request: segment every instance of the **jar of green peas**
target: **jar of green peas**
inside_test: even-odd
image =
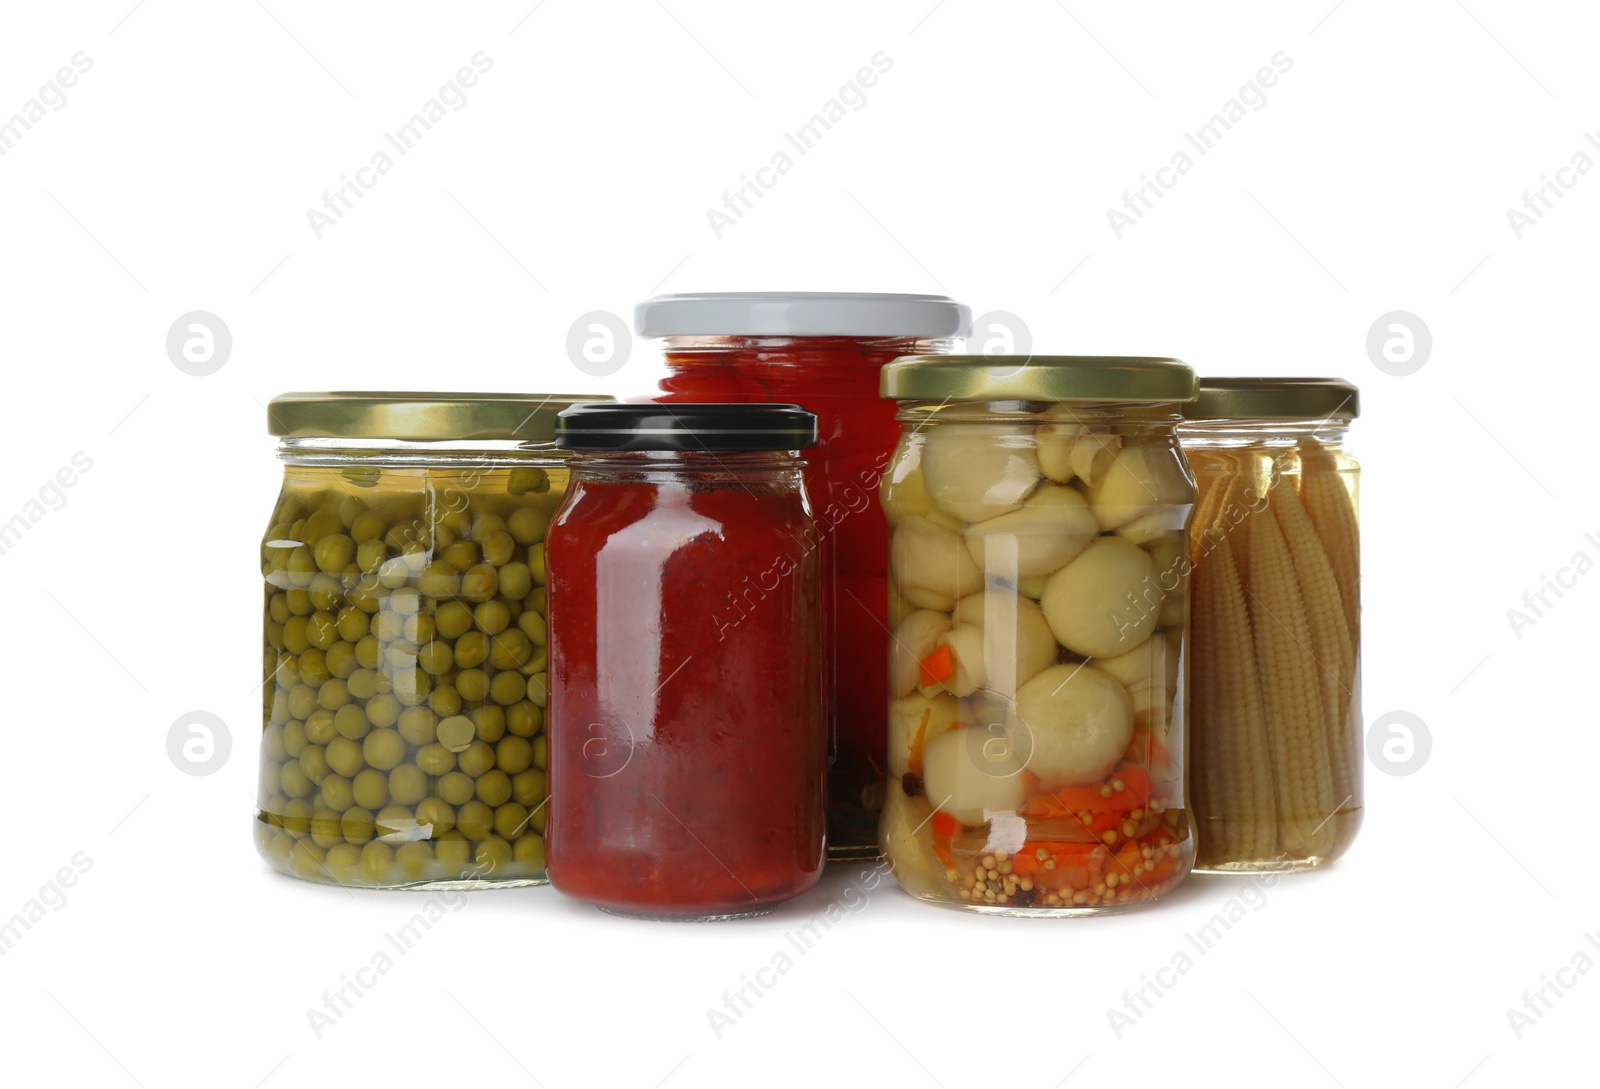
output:
[[[479,887],[543,883],[547,748],[544,730],[547,666],[545,532],[568,483],[563,454],[553,444],[556,414],[574,404],[609,397],[375,392],[283,394],[268,405],[269,432],[278,437],[285,478],[260,548],[264,591],[263,727],[254,837],[261,855],[277,870],[307,880],[362,887]]]

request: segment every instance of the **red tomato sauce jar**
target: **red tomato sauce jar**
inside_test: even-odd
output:
[[[875,857],[887,759],[886,713],[887,533],[876,499],[878,483],[899,440],[894,405],[878,398],[879,369],[900,355],[945,353],[970,332],[971,310],[945,296],[819,292],[664,294],[637,305],[634,325],[641,336],[661,339],[668,371],[658,402],[797,402],[819,417],[819,443],[804,452],[804,483],[814,508],[815,546],[821,557],[823,664],[831,748],[828,826],[832,858]]]
[[[717,919],[760,914],[815,884],[825,860],[827,736],[822,706],[819,565],[798,452],[816,440],[816,417],[795,405],[702,404],[674,406],[642,404],[561,413],[557,443],[572,451],[570,488],[548,534],[550,807],[547,826],[547,872],[558,890],[616,913],[656,918]]]

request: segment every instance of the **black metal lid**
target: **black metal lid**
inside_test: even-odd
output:
[[[817,416],[798,405],[761,403],[675,403],[667,404],[590,404],[574,406],[558,414],[557,445],[571,450],[656,451],[773,451],[800,450],[817,442]]]

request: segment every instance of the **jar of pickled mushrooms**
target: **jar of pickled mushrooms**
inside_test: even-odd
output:
[[[352,886],[459,888],[543,883],[547,745],[544,733],[547,665],[545,533],[569,480],[563,452],[554,448],[555,416],[575,403],[608,397],[388,392],[283,394],[268,405],[269,432],[279,437],[284,482],[261,547],[264,594],[263,724],[255,831],[259,852],[276,870],[308,880]]]
[[[1180,432],[1201,496],[1191,531],[1194,666],[1190,691],[1192,804],[1198,836],[1198,868],[1210,871],[1286,871],[1318,867],[1345,852],[1360,827],[1363,803],[1360,698],[1358,464],[1344,449],[1346,430],[1358,413],[1357,388],[1337,379],[1203,379],[1198,399],[1186,406]]]
[[[890,527],[889,780],[880,847],[904,888],[924,900],[982,912],[1021,915],[1094,914],[1155,901],[1186,877],[1194,850],[1183,794],[1182,693],[1189,565],[1186,533],[1196,490],[1175,435],[1179,404],[1193,397],[1193,371],[1167,359],[1032,356],[1025,365],[998,365],[982,356],[907,357],[886,368],[881,392],[898,402],[903,435],[879,493]]]

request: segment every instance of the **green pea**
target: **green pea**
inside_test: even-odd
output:
[[[525,609],[518,618],[518,627],[531,643],[540,646],[545,646],[548,638],[546,617],[537,610]]]
[[[308,619],[306,627],[306,638],[309,644],[324,651],[338,639],[336,620],[332,614],[326,611],[318,611]]]
[[[441,746],[453,753],[461,753],[472,744],[476,734],[476,725],[468,716],[456,715],[445,719],[438,723],[437,730],[438,741]]]
[[[513,800],[497,807],[495,813],[495,832],[508,841],[513,841],[526,831],[529,819],[529,809]]]
[[[362,747],[358,740],[340,736],[330,741],[326,747],[325,756],[331,769],[339,775],[347,778],[355,776],[364,766]]]
[[[480,669],[463,669],[457,673],[455,686],[462,699],[474,703],[487,699],[489,681],[486,673]]]
[[[291,551],[285,566],[291,585],[298,587],[308,587],[317,572],[317,567],[310,550],[302,544]]]
[[[543,540],[549,525],[549,515],[535,507],[523,506],[513,511],[507,520],[507,530],[517,543],[523,545],[531,545]]]
[[[518,672],[499,672],[493,678],[490,684],[490,697],[495,703],[503,706],[515,704],[523,699],[526,693],[526,681]]]
[[[436,624],[433,616],[428,613],[420,612],[407,618],[403,630],[403,635],[406,640],[419,645],[425,644],[434,639],[436,634]]]
[[[422,880],[434,858],[434,854],[430,845],[424,841],[412,841],[399,845],[395,851],[395,862],[404,877],[412,881]]]
[[[354,844],[364,844],[373,838],[376,828],[374,814],[365,807],[354,806],[344,812],[341,821],[342,829],[345,839]]]
[[[310,832],[313,842],[318,846],[326,849],[343,840],[340,814],[329,810],[319,810],[314,812],[311,822]]]
[[[418,825],[430,828],[430,838],[437,838],[455,827],[455,811],[452,805],[438,797],[425,797],[416,805],[415,818]]]
[[[308,833],[314,809],[310,801],[303,797],[292,798],[284,805],[282,825],[286,831],[294,835],[304,835]]]
[[[550,489],[550,478],[544,469],[533,467],[519,467],[511,470],[508,475],[506,489],[508,493],[519,496],[529,493],[543,493]]]
[[[291,616],[289,620],[284,623],[282,638],[283,646],[289,653],[297,655],[310,648],[311,644],[307,636],[307,618],[303,616]]]
[[[318,611],[335,612],[343,603],[344,586],[342,580],[327,574],[318,574],[307,589],[312,603]]]
[[[377,580],[379,585],[391,591],[405,586],[412,576],[410,569],[403,557],[392,557],[381,563],[377,572]]]
[[[434,853],[443,874],[453,877],[459,877],[467,870],[472,856],[472,846],[459,830],[452,830],[441,835],[434,844]]]
[[[488,636],[478,630],[461,635],[455,642],[453,653],[455,665],[463,669],[477,667],[487,659],[489,652]]]
[[[281,772],[280,765],[275,763],[263,763],[261,770],[260,782],[262,796],[270,796],[278,794],[281,789]]]
[[[433,741],[436,735],[437,715],[425,706],[408,707],[400,712],[395,723],[402,738],[411,745],[424,745]]]
[[[427,774],[433,776],[441,776],[455,767],[456,759],[454,753],[440,745],[436,744],[423,745],[414,757],[416,765]]]
[[[545,555],[545,545],[541,542],[530,547],[528,557],[528,565],[536,582],[543,584],[548,583]]]
[[[544,708],[547,704],[548,695],[547,680],[547,675],[542,672],[530,677],[528,685],[529,698],[539,707]]]
[[[405,711],[398,699],[391,694],[378,694],[369,699],[365,708],[365,717],[375,726],[382,728],[394,727]],[[353,736],[364,736],[358,734]]]
[[[370,618],[366,613],[352,606],[347,606],[338,612],[336,619],[336,627],[341,639],[352,644],[358,641],[370,631]]]
[[[374,810],[381,808],[388,800],[387,776],[381,771],[369,767],[355,775],[352,784],[354,799],[359,807]]]
[[[450,684],[442,684],[435,687],[428,699],[428,707],[441,717],[449,717],[460,713],[462,709],[462,700],[456,688]]]
[[[341,641],[333,644],[325,653],[324,659],[327,669],[333,676],[347,679],[358,667],[353,644]]]
[[[305,739],[314,745],[325,745],[337,735],[334,712],[319,708],[311,713],[304,722],[302,728]]]
[[[458,754],[457,761],[459,768],[467,774],[476,777],[482,775],[495,765],[495,751],[490,744],[482,740],[476,740],[465,750]]]
[[[415,831],[415,821],[410,807],[391,802],[376,813],[375,824],[377,837],[391,842],[402,841]]]
[[[451,644],[442,640],[435,640],[422,646],[418,651],[416,657],[416,664],[427,673],[436,676],[446,673],[455,665]]]
[[[447,598],[456,595],[461,587],[461,574],[443,558],[428,564],[419,577],[417,588],[422,594],[437,598]]]
[[[301,679],[309,684],[319,685],[331,676],[326,664],[324,651],[311,646],[297,657],[297,666]]]
[[[367,843],[362,849],[360,867],[362,877],[373,883],[385,883],[394,861],[394,852],[390,845],[378,840]]]
[[[520,602],[532,589],[532,576],[527,564],[520,562],[508,562],[499,568],[499,593],[507,599]]]
[[[330,770],[325,757],[325,748],[320,745],[308,745],[301,753],[298,762],[303,772],[312,783],[319,783],[328,775]]]
[[[275,593],[270,596],[268,604],[268,614],[275,623],[284,624],[290,617],[286,596],[282,593]]]
[[[509,867],[513,857],[511,845],[502,838],[491,834],[477,845],[474,857],[480,876],[487,877],[502,873]]]
[[[469,840],[476,842],[483,840],[492,833],[494,826],[494,810],[482,801],[472,800],[463,804],[458,808],[456,818],[456,828]]]
[[[523,607],[538,612],[542,615],[548,615],[548,593],[546,588],[542,586],[536,586],[523,600]]]
[[[386,607],[373,618],[371,629],[372,634],[383,643],[391,643],[402,638],[404,634],[405,616]]]
[[[534,810],[530,819],[530,825],[541,835],[545,835],[548,810],[548,805]]]
[[[548,647],[536,645],[530,658],[519,667],[519,672],[531,678],[534,674],[546,672],[548,665]]]
[[[509,706],[505,709],[507,730],[511,735],[527,738],[533,737],[543,725],[543,712],[530,701],[525,699]]]
[[[348,535],[341,533],[333,533],[321,538],[314,547],[314,561],[322,573],[331,575],[340,573],[354,559],[356,542]]]
[[[513,844],[513,856],[514,862],[526,868],[528,872],[536,874],[542,873],[545,868],[544,838],[534,833],[528,833],[518,838]]]
[[[363,668],[369,670],[376,669],[380,659],[381,643],[375,635],[369,635],[357,641],[355,648],[356,659]]]
[[[284,649],[284,625],[280,623],[268,623],[265,628],[266,638],[269,645],[278,650]]]
[[[364,582],[357,587],[347,591],[347,600],[363,612],[370,614],[377,613],[387,599],[387,591],[376,585],[368,585]]]
[[[321,684],[317,691],[317,704],[324,708],[336,710],[348,703],[351,698],[345,681],[338,678],[331,678]]]
[[[391,729],[377,729],[368,734],[363,741],[363,754],[368,767],[382,771],[388,771],[398,766],[404,758],[406,751],[406,743],[398,731]]]
[[[391,679],[394,695],[404,704],[409,707],[418,706],[426,701],[432,689],[432,678],[421,670],[409,669],[394,674]]]
[[[435,613],[435,623],[438,634],[449,639],[456,639],[471,629],[473,621],[472,611],[463,603],[455,601],[440,604]]]
[[[429,791],[429,777],[420,769],[412,764],[400,764],[389,773],[389,794],[394,801],[403,805],[415,805],[426,797]]]
[[[495,747],[497,768],[509,775],[515,775],[525,771],[532,766],[534,751],[533,745],[523,737],[507,736],[500,739]]]
[[[476,792],[475,782],[472,777],[460,771],[451,771],[441,776],[436,783],[435,790],[438,796],[446,802],[454,806],[459,806],[473,799]]]
[[[475,791],[478,798],[491,807],[497,807],[506,803],[512,796],[512,787],[510,779],[504,772],[497,769],[492,769],[477,777]]]
[[[373,541],[379,540],[388,527],[385,519],[376,511],[366,508],[349,523],[349,533],[353,541],[358,545]]]
[[[354,804],[353,790],[350,780],[344,776],[331,774],[321,781],[319,793],[323,807],[342,813]]]
[[[487,704],[470,711],[469,716],[474,723],[476,737],[491,744],[501,739],[506,732],[504,708],[493,704]]]
[[[498,670],[515,670],[532,657],[533,649],[530,640],[520,629],[512,629],[501,633],[490,642],[489,662]]]
[[[374,576],[388,558],[388,549],[381,540],[369,539],[359,544],[356,553],[356,565],[366,576]],[[374,578],[372,586],[378,585]]]
[[[480,632],[492,637],[504,631],[511,622],[510,610],[505,602],[498,600],[491,600],[479,604],[473,611],[474,623]]]
[[[266,727],[262,732],[261,750],[264,756],[273,761],[280,762],[287,758],[287,754],[284,737],[284,726],[276,723]]]
[[[546,777],[543,771],[531,768],[515,775],[512,779],[512,796],[514,800],[523,805],[531,808],[543,802],[546,795]]]
[[[497,570],[485,562],[470,569],[461,576],[460,595],[473,602],[485,602],[496,594],[499,583]]]
[[[508,532],[498,531],[489,534],[482,539],[481,544],[484,563],[497,567],[510,561],[516,549],[516,542]]]
[[[297,759],[309,743],[303,722],[299,720],[292,720],[285,724],[283,734],[283,746],[288,757]]]
[[[290,835],[280,832],[273,836],[268,853],[273,864],[281,870],[288,871],[295,841]]]
[[[295,844],[291,855],[290,864],[294,873],[302,878],[319,879],[324,875],[323,864],[325,852],[313,843],[302,839]]]
[[[470,536],[472,540],[481,542],[490,535],[497,532],[504,532],[508,529],[505,521],[497,514],[486,511],[477,514],[473,520]]]
[[[329,846],[324,862],[325,869],[340,883],[350,883],[354,877],[360,858],[360,848],[346,842],[338,842]]]
[[[317,708],[319,688],[302,683],[294,686],[289,692],[289,710],[291,715],[296,718],[303,719]]]

